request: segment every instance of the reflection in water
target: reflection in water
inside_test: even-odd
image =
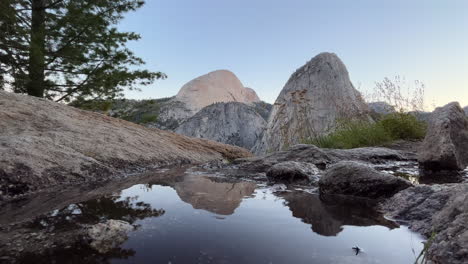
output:
[[[280,195],[285,199],[285,203],[292,212],[293,216],[301,219],[304,223],[311,224],[311,229],[319,235],[328,236],[335,236],[342,231],[344,225],[363,226],[381,225],[391,228],[395,228],[399,226],[395,223],[385,219],[382,215],[378,214],[367,201],[356,198],[347,197],[344,199],[339,196],[320,196],[302,192],[291,192]]]
[[[39,255],[30,253],[23,254],[21,261],[25,263],[38,263],[42,260],[58,263],[268,263],[413,263],[412,248],[419,252],[421,239],[378,214],[368,204],[353,200],[340,200],[335,197],[324,197],[300,191],[293,191],[275,194],[268,188],[260,188],[251,182],[234,182],[219,178],[211,178],[198,175],[186,175],[164,180],[159,179],[144,185],[136,185],[110,196],[73,204],[35,219],[29,227],[65,232],[78,229],[84,224],[92,224],[108,219],[123,220],[139,226],[123,244],[109,252],[102,254],[89,247],[86,241],[79,241],[68,247],[60,246]],[[356,256],[351,248],[358,245],[364,249],[364,253]]]
[[[155,217],[163,215],[166,212],[162,209],[153,209],[150,204],[138,200],[138,196],[120,198],[117,193],[116,195],[104,197],[79,203],[71,204],[59,210],[55,210],[45,215],[37,217],[28,225],[33,228],[44,228],[48,231],[53,231],[59,229],[71,229],[80,227],[83,224],[95,224],[109,219],[122,220],[132,224],[136,221],[148,217]]]
[[[177,193],[181,200],[192,205],[194,209],[203,209],[217,214],[228,215],[233,214],[235,209],[239,206],[244,197],[252,195],[256,188],[256,184],[251,182],[222,182],[219,178],[195,177],[187,177],[184,181],[175,183],[172,187],[177,191]]]

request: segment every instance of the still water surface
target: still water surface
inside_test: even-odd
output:
[[[121,219],[129,222],[137,227],[125,242],[114,249],[109,254],[101,255],[76,248],[70,249],[47,256],[58,263],[79,259],[87,255],[86,262],[97,263],[296,263],[414,263],[415,257],[422,249],[422,238],[405,227],[385,219],[366,205],[355,201],[340,201],[332,198],[320,199],[318,195],[301,190],[291,190],[283,192],[273,192],[272,188],[252,182],[234,182],[223,179],[198,175],[187,175],[174,182],[139,184],[105,197],[71,205],[66,208],[52,212],[49,216],[57,217],[65,211],[71,213],[65,219],[80,222],[96,222],[106,219]],[[364,250],[357,255],[353,249],[356,246]]]

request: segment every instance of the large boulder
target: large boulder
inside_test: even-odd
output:
[[[232,102],[251,103],[260,101],[254,90],[250,88],[245,88],[235,74],[227,70],[217,70],[199,77],[189,82],[182,87],[174,99],[185,103],[186,107],[191,110],[193,114],[194,114],[203,108],[214,103],[221,102]]]
[[[35,189],[59,184],[108,179],[134,172],[166,165],[172,165],[184,163],[201,163],[222,158],[231,159],[251,156],[247,150],[241,148],[201,139],[196,139],[157,129],[147,128],[133,123],[42,99],[0,91],[0,200],[3,195],[16,195]]]
[[[247,149],[251,149],[262,134],[266,125],[266,121],[257,113],[254,107],[243,103],[233,102],[228,103],[218,103],[205,107],[192,117],[183,122],[174,132],[193,137],[209,139],[223,143],[239,146]]]
[[[292,161],[288,161],[275,164],[266,172],[266,175],[270,181],[277,182],[288,182],[303,181],[312,183],[316,183],[319,178],[317,175],[320,171],[316,166],[310,163]]]
[[[275,102],[268,121],[267,129],[262,139],[256,146],[254,151],[258,154],[263,154],[268,152],[282,150],[290,146],[297,144],[306,139],[328,133],[335,128],[338,119],[351,119],[356,118],[370,120],[369,111],[367,106],[360,94],[351,83],[348,72],[344,64],[334,53],[321,53],[297,70],[289,79]]]
[[[452,102],[443,107],[436,108],[432,115],[426,135],[418,156],[418,160],[422,169],[426,171],[459,170],[464,170],[468,165],[468,119],[465,115],[463,110],[457,102]]]
[[[465,115],[467,115],[468,117],[468,106],[467,106],[463,108],[465,113]]]
[[[378,171],[364,164],[351,161],[341,161],[327,169],[319,181],[320,194],[343,195],[347,195],[371,198],[376,198],[389,197],[402,190],[413,185],[408,181],[398,177]]]
[[[381,204],[381,209],[389,218],[397,220],[407,225],[413,230],[418,232],[431,239],[428,243],[429,247],[426,253],[426,259],[433,261],[433,263],[449,263],[458,264],[465,263],[468,258],[468,253],[466,245],[468,245],[468,203],[468,184],[423,185],[416,186],[403,190]]]

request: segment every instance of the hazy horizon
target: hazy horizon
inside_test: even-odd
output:
[[[137,12],[128,14],[119,27],[123,30],[134,31],[141,34],[142,39],[128,46],[146,61],[149,69],[162,71],[168,75],[168,79],[159,81],[139,92],[126,92],[126,97],[137,99],[167,97],[175,95],[184,84],[199,76],[218,69],[226,69],[234,72],[245,86],[253,88],[262,100],[273,103],[291,74],[314,56],[322,52],[335,52],[346,65],[354,85],[366,93],[373,89],[374,83],[386,77],[403,76],[409,81],[420,80],[426,85],[425,101],[428,109],[458,100],[462,106],[468,105],[468,53],[467,49],[468,43],[468,16],[464,16],[464,10],[468,10],[468,1],[424,1],[420,0],[408,1],[377,2],[369,0],[349,1],[314,1],[296,0],[287,2],[258,0],[253,3],[248,1],[222,2],[212,0],[190,1],[177,0],[169,1],[150,0]]]

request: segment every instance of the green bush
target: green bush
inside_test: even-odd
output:
[[[339,128],[334,132],[325,136],[321,136],[311,139],[305,141],[306,144],[312,144],[324,148],[341,148],[346,149],[367,146],[372,146],[388,142],[392,140],[387,132],[380,124],[361,121],[355,121],[353,122],[348,122],[341,124]]]
[[[395,113],[384,116],[381,120],[374,123],[362,121],[355,121],[339,122],[341,123],[336,131],[330,134],[309,139],[302,141],[306,144],[312,144],[322,148],[334,148],[347,149],[361,147],[381,145],[395,140],[402,139],[406,140],[415,139],[422,139],[426,132],[426,126],[424,122],[419,121],[412,115],[404,113]]]
[[[379,122],[385,129],[390,135],[394,140],[401,139],[408,140],[417,139],[421,139],[425,137],[427,127],[426,123],[417,120],[415,116],[407,113],[392,113],[394,114],[389,114],[383,117]]]

